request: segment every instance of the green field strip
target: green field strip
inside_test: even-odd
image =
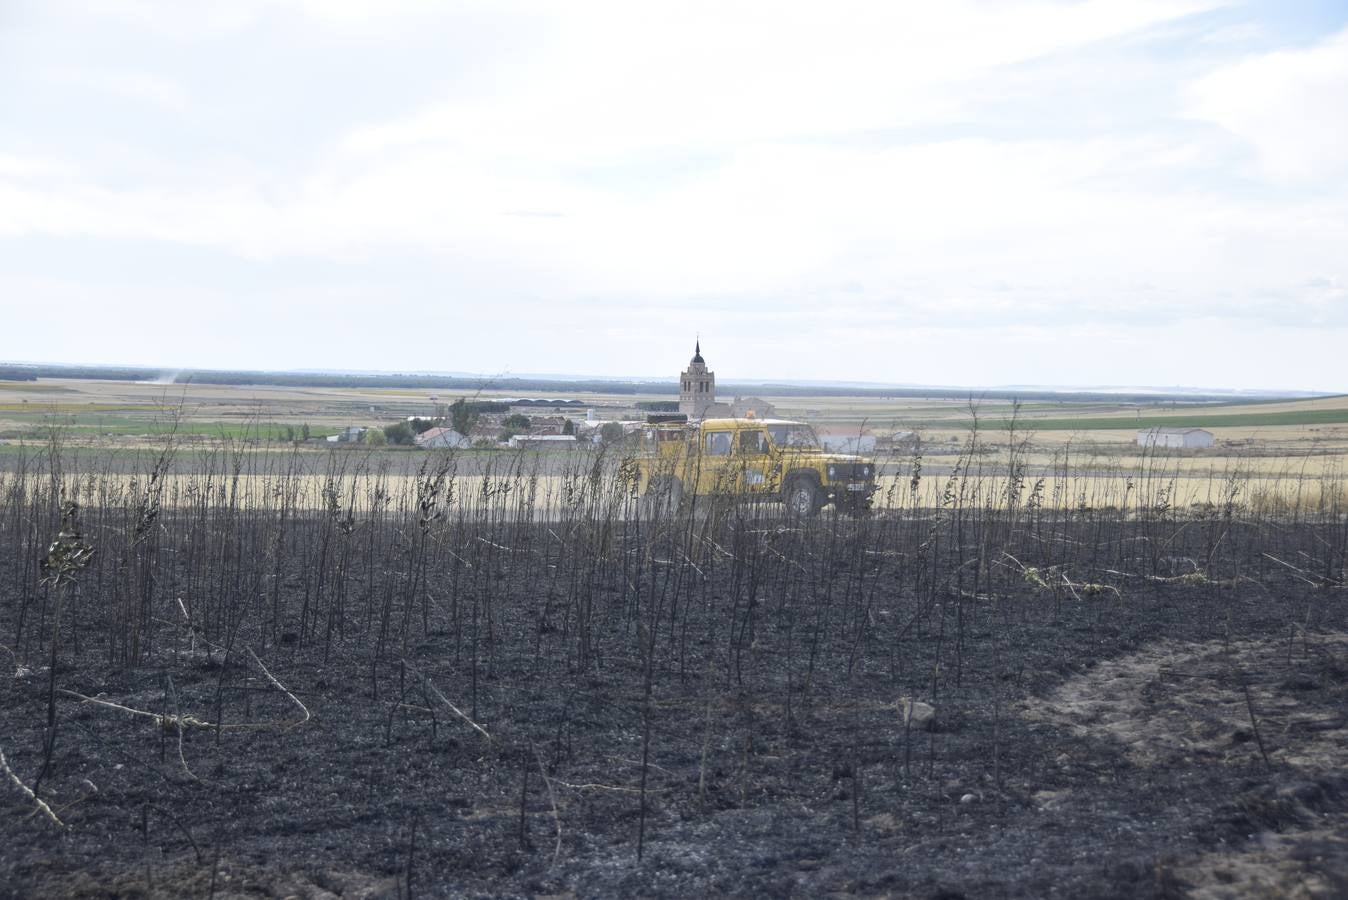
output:
[[[1135,418],[1110,417],[1024,418],[1015,421],[1015,429],[1023,431],[1102,430],[1141,430],[1158,427],[1169,428],[1228,428],[1307,425],[1348,423],[1348,408],[1318,410],[1314,409],[1261,413],[1144,416]],[[981,419],[978,426],[982,429],[1007,430],[1013,422],[1009,418]],[[972,422],[959,423],[963,427],[970,427]],[[949,426],[952,422],[943,420],[940,425]]]
[[[283,440],[291,430],[298,436],[302,428],[301,424],[267,422],[263,423],[180,422],[175,426],[171,423],[159,421],[138,421],[121,419],[97,424],[79,422],[35,423],[25,428],[8,430],[12,436],[45,436],[54,427],[65,433],[128,436],[164,436],[175,433],[184,436],[202,436],[240,439]],[[310,425],[310,438],[323,438],[338,432],[339,428]]]
[[[76,392],[74,388],[53,385],[49,382],[10,381],[0,380],[0,391],[8,391],[42,393],[72,393]]]
[[[10,412],[21,413],[34,418],[43,416],[58,415],[63,416],[96,413],[104,413],[108,414],[153,412],[163,408],[156,404],[96,402],[83,402],[59,401],[52,403],[0,403],[0,412]]]

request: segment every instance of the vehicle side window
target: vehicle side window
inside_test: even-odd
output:
[[[744,431],[739,434],[739,445],[741,453],[752,455],[767,453],[767,441],[765,433],[761,431]]]
[[[711,455],[720,456],[729,455],[731,451],[731,437],[729,433],[723,432],[711,432],[706,435],[706,454]]]

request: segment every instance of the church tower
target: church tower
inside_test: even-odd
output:
[[[701,354],[699,340],[696,345],[694,354],[688,366],[681,375],[679,411],[691,420],[702,419],[709,407],[715,403],[715,377],[713,372],[709,371]]]

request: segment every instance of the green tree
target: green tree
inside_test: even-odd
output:
[[[311,437],[311,432],[310,425],[306,422],[302,424],[300,433],[303,441],[308,441]]]
[[[574,436],[576,433],[576,426],[574,420],[570,419],[566,419],[561,432],[565,435],[569,435]]]
[[[625,433],[622,423],[617,422],[605,422],[600,429],[600,437],[602,442],[606,444],[611,444],[620,442],[624,439]]]
[[[499,438],[503,442],[518,434],[528,433],[530,426],[529,417],[521,414],[512,414],[503,420]]]
[[[387,437],[382,429],[372,427],[366,430],[361,441],[369,446],[385,446],[388,442]]]
[[[415,434],[411,425],[405,421],[401,421],[386,426],[382,429],[384,436],[389,444],[398,445],[410,445],[414,443]]]
[[[469,436],[479,420],[479,413],[475,405],[471,404],[463,398],[460,398],[449,406],[449,415],[452,429],[463,435]]]

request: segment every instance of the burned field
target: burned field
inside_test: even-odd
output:
[[[259,498],[238,496],[240,461],[166,484],[153,458],[135,481],[61,472],[55,457],[0,483],[0,897],[638,896],[854,894],[931,897],[1342,896],[1348,888],[1348,606],[1343,588],[1348,528],[1338,508],[1255,515],[1238,502],[1178,511],[1150,496],[1125,509],[1095,509],[1047,490],[1013,495],[952,474],[938,509],[898,504],[878,515],[790,521],[777,506],[711,498],[651,516],[612,461],[593,459],[565,474],[547,504],[523,462],[462,486],[448,456],[396,491],[377,473],[329,469],[309,504],[294,470],[266,472]]]

